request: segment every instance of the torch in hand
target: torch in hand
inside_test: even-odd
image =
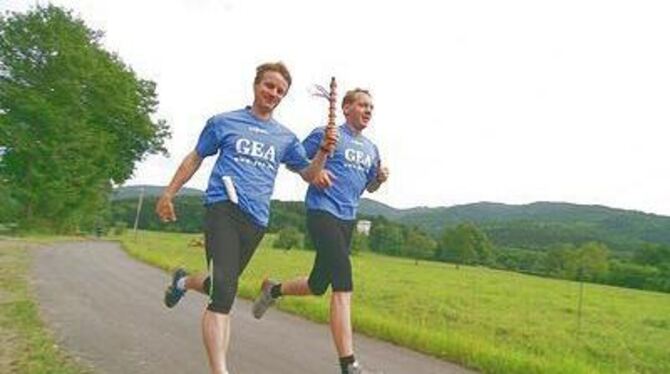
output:
[[[336,112],[337,92],[336,94],[337,85],[335,77],[331,77],[330,90],[326,90],[323,86],[317,85],[314,86],[315,90],[312,94],[314,96],[323,98],[329,101],[329,105],[328,120],[325,131],[324,140],[322,144],[322,147],[330,148],[330,154],[334,154],[334,147],[337,140],[337,130],[335,124],[336,116]]]

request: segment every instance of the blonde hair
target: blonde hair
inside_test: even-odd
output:
[[[265,63],[257,66],[256,71],[256,75],[254,80],[254,84],[259,84],[265,72],[271,71],[279,73],[286,81],[288,83],[288,87],[290,88],[292,81],[291,75],[287,68],[283,62],[275,62],[273,63]]]

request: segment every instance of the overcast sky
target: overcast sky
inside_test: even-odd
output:
[[[167,184],[183,157],[192,150],[206,119],[214,114],[239,108],[251,102],[254,67],[262,62],[282,60],[290,67],[295,83],[274,116],[302,138],[326,119],[326,103],[310,97],[306,89],[315,83],[327,84],[331,74],[337,77],[342,90],[359,86],[372,90],[376,109],[367,135],[376,142],[391,173],[389,183],[371,197],[395,207],[442,206],[487,201],[517,204],[539,201],[564,201],[585,204],[598,204],[670,215],[669,131],[670,114],[670,1],[471,1],[443,2],[418,0],[407,2],[352,1],[120,0],[113,1],[59,0],[51,2],[71,9],[91,27],[105,31],[104,47],[118,53],[141,77],[157,81],[160,104],[158,116],[167,120],[174,135],[167,145],[171,158],[151,157],[138,165],[134,178],[126,184]],[[283,169],[276,184],[275,198],[301,200],[306,189],[299,177]],[[187,186],[204,189],[213,162],[211,157]],[[2,9],[25,10],[35,1],[0,0]]]

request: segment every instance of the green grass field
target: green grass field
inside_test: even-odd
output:
[[[26,249],[30,244],[26,241],[0,241],[0,298],[0,373],[44,373],[71,374],[87,372],[84,368],[78,365],[57,348],[51,335],[45,328],[39,317],[38,309],[28,282],[29,276],[30,255]],[[46,238],[37,238],[29,243],[50,241]]]
[[[579,283],[549,279],[483,268],[461,267],[440,263],[422,262],[363,253],[353,258],[355,287],[353,312],[356,331],[490,373],[670,373],[670,295],[591,284],[585,284],[582,318],[578,321]],[[131,255],[165,269],[183,266],[192,271],[203,271],[204,267],[203,249],[187,246],[194,235],[140,232],[136,242],[131,233],[119,238]],[[249,299],[256,295],[260,281],[266,274],[277,279],[284,279],[308,273],[313,259],[313,252],[295,250],[286,252],[269,247],[272,236],[267,236],[241,279],[239,295]],[[280,308],[320,322],[328,321],[328,297],[304,297],[281,300]]]

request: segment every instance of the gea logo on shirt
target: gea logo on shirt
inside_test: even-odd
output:
[[[236,151],[241,154],[257,158],[260,158],[268,161],[275,162],[275,147],[272,145],[267,145],[261,142],[251,140],[243,138],[241,138],[236,141]]]
[[[359,165],[365,168],[370,168],[372,164],[372,158],[364,152],[358,150],[352,149],[345,149],[345,159],[349,162],[354,164]]]

